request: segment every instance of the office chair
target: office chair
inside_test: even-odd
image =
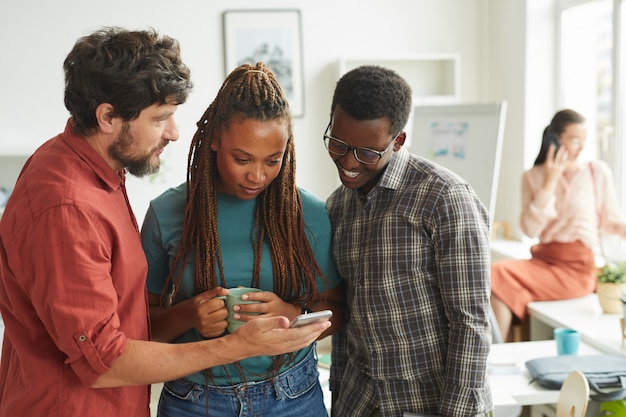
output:
[[[584,417],[587,409],[589,398],[589,386],[586,377],[580,371],[574,370],[568,376],[565,380],[560,390],[559,398],[556,409],[556,417]]]

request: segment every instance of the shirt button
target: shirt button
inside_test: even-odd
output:
[[[81,342],[85,342],[87,339],[88,338],[84,335],[80,335],[78,338],[79,341]]]

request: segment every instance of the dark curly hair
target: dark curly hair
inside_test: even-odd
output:
[[[331,119],[337,105],[352,117],[358,120],[372,120],[386,117],[390,118],[390,134],[396,134],[406,126],[412,106],[412,91],[407,81],[394,71],[380,66],[370,65],[363,65],[352,70],[343,75],[337,83],[333,97],[331,108]]]
[[[153,29],[142,31],[131,31],[116,27],[104,27],[78,40],[64,61],[65,83],[65,105],[71,115],[74,128],[84,136],[88,136],[94,133],[97,127],[95,111],[101,103],[110,103],[114,108],[112,116],[128,121],[137,118],[143,109],[154,104],[181,104],[185,102],[192,87],[189,68],[181,61],[179,42],[167,36],[161,36]]]

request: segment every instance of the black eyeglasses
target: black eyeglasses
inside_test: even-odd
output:
[[[364,164],[370,164],[372,165],[377,163],[389,149],[401,132],[398,132],[383,151],[378,151],[364,147],[354,147],[328,134],[332,121],[328,125],[323,136],[324,143],[328,151],[332,154],[338,156],[344,156],[351,150],[352,150],[357,161]]]

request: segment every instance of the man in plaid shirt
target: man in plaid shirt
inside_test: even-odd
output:
[[[333,254],[339,271],[347,283],[349,317],[343,330],[333,337],[331,388],[333,396],[332,415],[338,417],[402,417],[404,413],[461,417],[492,415],[492,401],[486,373],[486,363],[491,341],[489,321],[490,263],[488,213],[466,181],[441,166],[409,153],[403,146],[406,136],[405,128],[411,108],[411,90],[406,81],[393,71],[377,66],[361,66],[347,73],[337,83],[331,107],[331,119],[324,136],[325,145],[338,170],[342,185],[326,200],[333,228]]]

